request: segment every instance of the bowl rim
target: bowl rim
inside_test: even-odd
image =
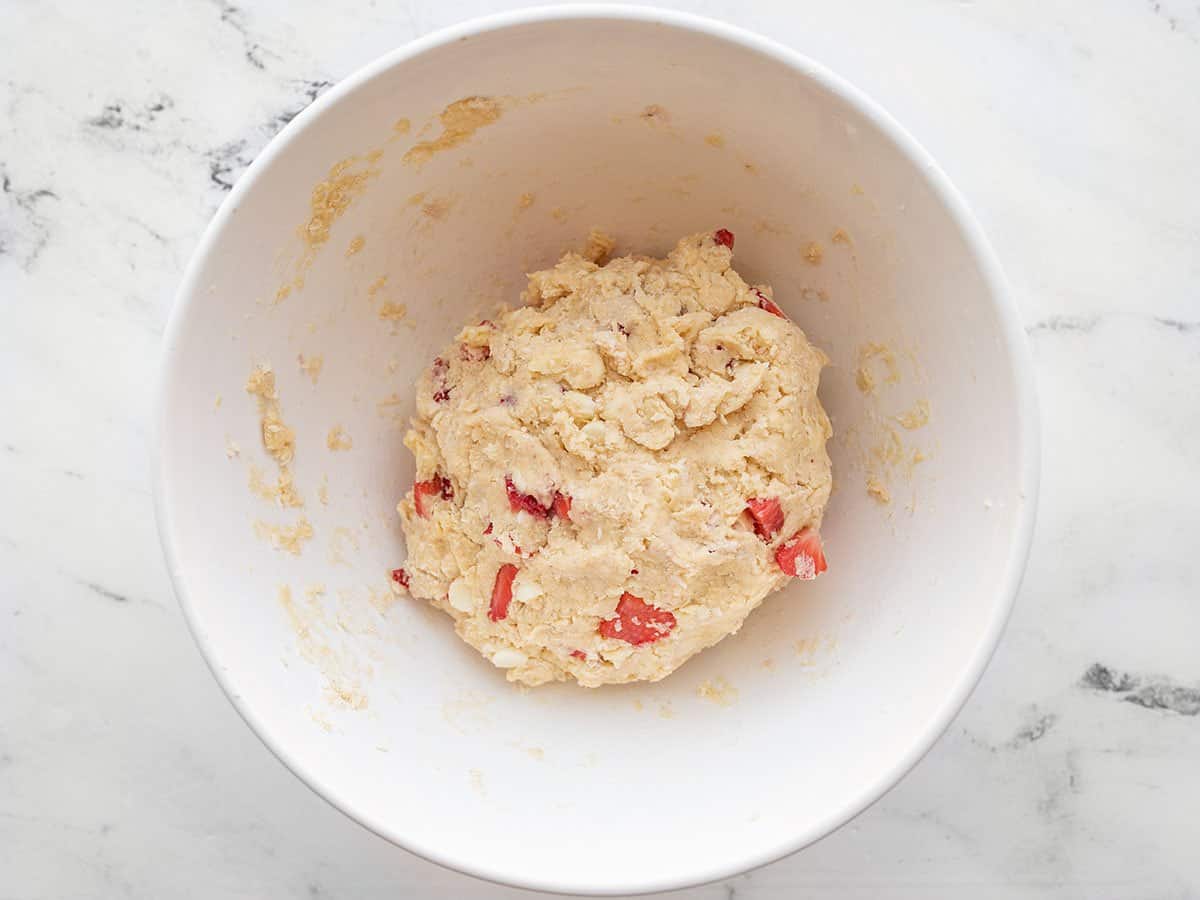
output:
[[[207,226],[190,259],[174,299],[164,333],[154,393],[150,437],[151,477],[157,526],[170,580],[189,628],[207,665],[237,712],[268,749],[307,786],[336,809],[378,836],[437,865],[499,884],[549,892],[599,895],[636,894],[673,890],[713,882],[777,861],[833,833],[878,801],[928,753],[970,697],[998,645],[1020,586],[1033,537],[1040,478],[1040,422],[1029,346],[998,259],[965,201],[929,153],[882,107],[839,75],[794,49],[746,29],[714,19],[656,7],[583,3],[549,7],[525,8],[475,18],[434,31],[393,50],[354,71],[314,101],[268,142],[230,191]],[[972,659],[926,725],[923,734],[861,790],[813,826],[736,861],[714,865],[699,857],[690,870],[661,875],[650,881],[624,881],[619,873],[603,883],[565,881],[479,864],[423,842],[418,831],[368,817],[314,771],[301,764],[244,703],[229,675],[217,664],[212,638],[204,629],[179,568],[173,510],[168,505],[166,460],[161,452],[187,309],[198,294],[200,274],[218,236],[243,198],[286,145],[318,119],[322,112],[382,73],[413,58],[465,38],[531,24],[591,19],[630,21],[690,31],[738,45],[790,68],[850,105],[872,122],[907,160],[924,173],[930,187],[960,231],[979,268],[999,323],[1002,346],[1011,366],[1019,429],[1016,439],[1021,503],[1011,535],[1003,576],[994,591],[989,620]]]

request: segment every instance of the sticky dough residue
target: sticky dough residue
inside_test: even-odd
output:
[[[260,420],[260,433],[263,446],[275,462],[278,470],[275,487],[271,489],[264,484],[261,489],[256,487],[253,468],[251,472],[251,487],[262,496],[276,500],[284,507],[303,507],[303,501],[295,488],[291,471],[291,464],[294,458],[295,432],[283,421],[274,373],[269,365],[260,364],[253,370],[246,383],[245,390],[257,398]]]
[[[314,529],[307,518],[302,514],[294,525],[276,525],[260,521],[254,523],[255,532],[259,537],[269,541],[276,549],[283,550],[297,556],[301,553],[304,544],[314,536]]]
[[[895,353],[885,343],[867,342],[859,348],[855,380],[868,405],[868,418],[871,423],[871,446],[863,448],[859,443],[866,475],[865,488],[868,495],[881,504],[891,504],[894,479],[898,476],[911,480],[916,466],[927,459],[921,450],[907,447],[897,425],[907,431],[916,431],[929,423],[931,414],[929,400],[921,398],[915,401],[910,408],[898,414],[884,415],[880,412],[880,387],[898,385],[901,381],[901,372]]]
[[[329,430],[326,441],[327,448],[332,451],[346,451],[352,449],[353,443],[351,437],[346,433],[341,425],[335,425]]]
[[[858,349],[858,366],[856,372],[856,383],[860,391],[866,394],[874,393],[880,380],[888,384],[897,384],[900,380],[899,368],[894,354],[886,344],[868,342]]]
[[[303,354],[299,354],[298,361],[301,371],[309,377],[315,386],[318,381],[320,373],[323,367],[323,356],[319,355],[311,356],[306,358]]]
[[[724,677],[718,677],[704,682],[697,687],[697,695],[719,706],[726,707],[731,706],[737,700],[738,692]]]
[[[418,142],[401,157],[404,164],[421,166],[438,153],[458,146],[469,140],[479,129],[493,124],[501,117],[502,103],[494,98],[478,96],[473,96],[458,100],[446,107],[439,116],[443,131],[434,139]]]
[[[361,679],[354,671],[356,665],[353,655],[340,652],[327,637],[326,633],[335,630],[328,622],[321,599],[325,592],[323,586],[316,586],[306,591],[304,601],[296,601],[289,585],[281,585],[278,592],[278,599],[294,632],[300,656],[319,670],[323,678],[326,697],[333,705],[360,711],[367,707],[368,701]]]

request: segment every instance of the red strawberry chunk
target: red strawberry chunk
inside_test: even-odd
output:
[[[506,564],[501,566],[496,575],[488,613],[488,617],[493,621],[503,620],[507,615],[512,596],[512,584],[518,571],[517,567],[512,564]]]
[[[410,577],[404,568],[398,568],[391,571],[391,579],[406,589],[408,588],[410,583]]]
[[[735,236],[731,231],[722,228],[715,231],[713,236],[716,243],[727,247],[732,250],[734,245]]]
[[[448,363],[440,357],[434,359],[431,373],[434,387],[433,400],[438,403],[446,402],[450,395],[450,389],[447,383]]]
[[[537,518],[546,519],[549,515],[549,509],[541,504],[534,496],[521,493],[514,485],[510,476],[506,476],[505,481],[506,490],[511,508],[514,512],[524,510]]]
[[[582,660],[587,660],[587,654],[583,651],[579,649],[573,649],[569,655],[574,658]]]
[[[776,561],[785,574],[807,580],[812,580],[827,569],[827,565],[819,533],[810,527],[805,527],[778,548],[775,553]]]
[[[747,500],[746,510],[752,517],[756,534],[764,541],[770,542],[782,527],[784,523],[784,514],[779,500],[775,498],[760,499],[756,498]]]
[[[600,621],[599,632],[602,637],[623,640],[635,646],[651,643],[667,636],[676,627],[676,619],[671,612],[646,603],[640,598],[626,592],[621,596],[616,609],[616,617]]]
[[[429,504],[427,498],[440,497],[444,500],[453,500],[453,489],[451,483],[440,475],[435,475],[433,479],[414,483],[413,491],[413,499],[415,510],[420,518],[429,518]]]
[[[463,344],[460,347],[460,357],[463,361],[470,362],[481,362],[490,358],[491,353],[490,346],[486,345],[482,346],[475,346]]]
[[[756,290],[754,292],[759,298],[758,306],[762,309],[776,316],[787,319],[785,314],[779,306],[760,292]]]
[[[570,511],[572,502],[571,498],[556,491],[552,504],[554,514],[566,520],[570,521]]]

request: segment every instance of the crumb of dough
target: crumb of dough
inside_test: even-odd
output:
[[[352,449],[353,444],[350,436],[345,433],[342,425],[335,425],[329,430],[326,442],[327,448],[332,451],[346,451]]]
[[[467,323],[417,382],[414,416],[404,442],[416,459],[414,485],[398,505],[409,557],[403,562],[411,594],[450,615],[458,635],[516,682],[530,687],[570,678],[585,686],[662,679],[699,652],[737,631],[747,616],[797,571],[783,546],[807,528],[817,533],[832,484],[826,444],[833,431],[816,393],[825,358],[793,321],[769,310],[770,287],[748,285],[731,265],[734,235],[722,229],[683,237],[665,259],[629,255],[600,266],[578,253],[568,253],[553,267],[530,275],[522,306]],[[810,553],[802,558],[814,570],[818,560]],[[806,553],[795,541],[787,551]]]
[[[718,133],[712,133],[705,136],[704,141],[710,146],[716,148],[723,148],[725,144],[725,140],[723,136]]]
[[[395,416],[395,408],[405,402],[398,394],[394,393],[376,402],[377,412],[380,417]]]
[[[853,183],[850,189],[850,192],[855,195],[862,195],[865,193],[863,188],[857,183]]]
[[[260,431],[263,445],[277,464],[279,471],[276,489],[273,495],[284,506],[294,507],[303,505],[303,501],[295,490],[289,466],[294,457],[295,437],[293,430],[283,422],[281,414],[274,374],[269,365],[258,365],[252,372],[247,381],[245,390],[257,398],[260,417]]]
[[[380,319],[397,322],[402,320],[406,317],[407,309],[405,304],[399,303],[386,302],[379,308],[378,315]]]
[[[526,753],[534,759],[540,761],[544,760],[545,756],[544,750],[540,747],[529,747],[524,748]]]
[[[533,205],[535,198],[534,194],[530,193],[522,193],[519,197],[517,203],[517,210],[522,211],[529,208]]]
[[[652,104],[645,107],[639,115],[642,120],[654,124],[665,124],[670,122],[670,116],[667,110],[663,107],[657,104]]]
[[[427,195],[426,192],[422,191],[413,194],[409,196],[406,202],[406,205],[412,207],[416,207],[423,204]]]
[[[214,409],[220,409],[222,404],[222,396],[218,393],[215,398],[214,405]]]
[[[480,129],[495,123],[501,117],[502,107],[501,102],[491,97],[474,96],[461,99],[447,106],[439,116],[443,131],[437,138],[419,142],[404,154],[401,161],[408,165],[421,166],[437,153],[454,148],[466,142]]]
[[[277,303],[281,302],[287,298],[291,294],[293,286],[291,283],[285,283],[278,288],[274,296],[274,302]]]
[[[393,125],[393,131],[399,135],[405,135],[409,133],[411,129],[411,121],[407,118],[399,118]]]
[[[929,402],[924,399],[919,399],[910,410],[895,418],[905,429],[912,430],[918,429],[928,424],[930,417],[930,409]]]
[[[367,291],[369,297],[374,298],[379,292],[383,290],[389,277],[385,274],[378,277],[368,286]]]
[[[304,543],[314,536],[313,527],[306,517],[302,516],[294,526],[283,526],[257,521],[254,526],[256,534],[261,538],[268,540],[277,549],[281,549],[298,556],[302,551]]]
[[[281,507],[292,508],[303,507],[303,501],[294,485],[291,472],[285,468],[280,471],[274,484],[268,483],[264,478],[264,474],[257,466],[251,465],[249,469],[249,485],[251,492],[262,498],[278,503]]]
[[[877,476],[869,476],[866,482],[866,489],[868,494],[881,504],[889,504],[891,500],[890,492],[886,485],[881,482]]]
[[[471,768],[468,773],[469,775],[471,788],[478,794],[482,796],[487,796],[487,791],[483,772],[477,769]]]
[[[845,245],[849,246],[852,242],[852,241],[848,233],[843,228],[837,228],[832,234],[830,239],[832,243]]]
[[[776,664],[774,658],[765,658],[760,663],[761,667],[770,671],[774,671]]]
[[[332,226],[351,204],[364,190],[369,179],[376,173],[371,170],[356,170],[358,161],[355,157],[337,162],[329,171],[327,178],[314,186],[310,199],[310,217],[300,230],[300,235],[311,254],[329,240]]]
[[[351,565],[346,556],[346,552],[350,549],[356,552],[360,549],[358,537],[351,529],[344,527],[335,527],[330,537],[328,552],[328,558],[331,564],[338,565]]]
[[[550,214],[552,218],[559,222],[565,221],[568,217],[568,213],[561,207],[555,207],[551,210]]]
[[[273,372],[268,365],[259,365],[252,371],[245,388],[247,392],[257,397],[261,421],[260,429],[263,445],[281,468],[290,464],[294,457],[295,437],[293,430],[283,422]]]
[[[671,719],[675,717],[675,711],[670,701],[664,701],[660,706],[658,713],[659,717],[665,719]]]
[[[225,452],[228,459],[233,459],[239,457],[241,452],[240,447],[237,443],[231,439],[226,440]]]
[[[315,724],[325,733],[332,733],[333,729],[333,725],[325,714],[319,710],[315,710],[309,707],[308,710],[310,717]]]
[[[454,204],[454,200],[450,198],[438,198],[434,197],[420,204],[421,214],[432,221],[444,221],[447,217]]]
[[[319,583],[309,586],[305,591],[305,595],[311,602],[326,594],[326,588],[324,584]]]
[[[806,261],[813,266],[820,265],[823,259],[824,251],[822,246],[817,240],[809,243],[805,249],[804,254]]]
[[[865,394],[873,393],[878,383],[873,365],[876,359],[880,362],[885,370],[883,379],[885,383],[894,384],[900,381],[899,367],[893,353],[887,345],[874,342],[868,342],[860,347],[858,353],[858,367],[856,373],[856,383],[860,391]]]
[[[785,223],[774,222],[764,219],[756,219],[752,225],[753,230],[756,235],[767,234],[782,236],[790,233],[790,227]]]
[[[739,692],[733,687],[721,676],[715,679],[707,680],[699,685],[696,692],[698,696],[719,706],[726,707],[731,706],[736,700]]]
[[[592,228],[589,233],[582,255],[587,259],[596,264],[602,266],[607,263],[615,247],[615,240],[601,230]]]
[[[327,475],[322,477],[322,481],[318,488],[318,498],[321,504],[325,506],[329,506],[328,481]]]
[[[368,588],[368,600],[371,606],[381,613],[386,614],[399,600],[400,595],[389,586],[389,587],[381,591],[371,587]],[[394,581],[389,584],[395,584]]]
[[[368,697],[353,686],[333,682],[328,687],[329,692],[333,695],[336,700],[354,710],[361,710],[366,708],[368,704]]]
[[[345,252],[346,258],[350,258],[360,252],[365,246],[366,241],[364,235],[356,235],[350,242]]]
[[[299,367],[303,373],[309,376],[313,384],[316,385],[323,366],[323,356],[319,355],[311,356],[307,358],[301,353],[298,357]]]

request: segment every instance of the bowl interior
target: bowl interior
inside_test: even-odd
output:
[[[820,72],[717,30],[635,16],[528,19],[432,42],[378,64],[305,113],[254,165],[215,222],[186,282],[169,336],[160,411],[159,510],[173,573],[203,650],[241,711],[286,762],[327,797],[380,833],[440,862],[500,880],[540,887],[611,891],[673,886],[737,871],[817,838],[875,798],[928,746],[971,687],[1002,626],[1027,530],[1028,416],[995,282],[943,188],[904,141]],[[684,233],[724,226],[737,234],[735,264],[748,280],[772,283],[777,301],[831,357],[821,392],[834,424],[835,491],[823,530],[831,571],[770,598],[742,630],[659,684],[588,690],[565,685],[518,691],[454,635],[448,618],[389,592],[388,572],[406,557],[394,509],[414,470],[402,440],[417,375],[462,324],[518,297],[526,272],[550,264],[595,226],[615,236],[619,252],[663,253]],[[258,409],[243,384],[255,363],[275,368],[282,418],[297,432],[294,473],[305,507],[285,510],[249,489],[255,473],[276,474],[260,443]],[[471,95],[497,100],[497,120],[439,121],[446,106]],[[275,548],[265,536],[305,517],[314,531],[298,556]],[[334,425],[352,439],[352,450],[328,449]],[[891,494],[886,505],[866,492],[870,477]],[[877,383],[869,393],[855,383],[862,363]]]

